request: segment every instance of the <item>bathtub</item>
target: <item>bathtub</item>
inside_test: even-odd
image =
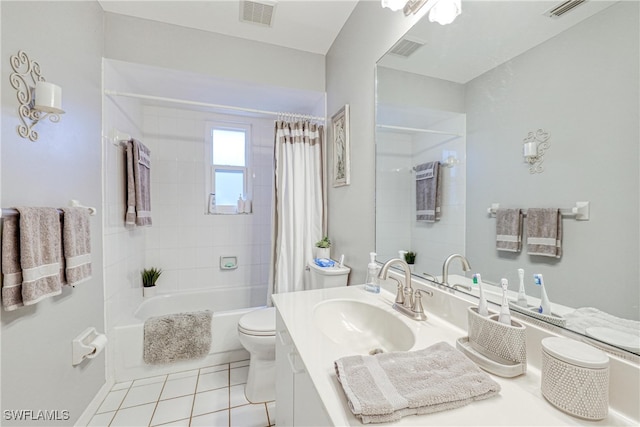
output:
[[[114,328],[109,339],[112,344],[110,358],[114,367],[113,373],[115,383],[141,378],[200,368],[213,365],[249,359],[249,354],[239,342],[237,331],[238,320],[245,314],[260,307],[251,307],[255,295],[262,295],[265,287],[243,288],[217,288],[212,290],[192,291],[158,295],[144,300],[137,308],[131,317]],[[212,342],[209,354],[205,358],[189,361],[184,361],[163,365],[146,365],[143,360],[143,331],[144,321],[151,317],[184,312],[202,311],[209,310],[213,311],[212,322]]]

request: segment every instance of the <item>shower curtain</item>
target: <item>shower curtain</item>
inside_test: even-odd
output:
[[[304,289],[304,273],[307,262],[313,258],[314,243],[321,239],[324,231],[323,172],[323,127],[306,121],[287,122],[283,121],[275,121],[275,176],[272,231],[272,257],[269,288],[268,304],[271,304],[271,293],[296,291]]]

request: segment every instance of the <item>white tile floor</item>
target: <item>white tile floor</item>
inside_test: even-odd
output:
[[[248,360],[194,370],[159,376],[115,384],[87,426],[124,426],[128,427],[149,426],[181,426],[232,427],[266,427],[275,425],[275,402],[252,404],[245,399],[244,388],[248,372]]]

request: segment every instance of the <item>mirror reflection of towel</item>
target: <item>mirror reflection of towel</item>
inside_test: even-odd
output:
[[[562,220],[560,210],[556,208],[547,208],[543,209],[537,208],[528,208],[527,213],[527,251],[529,255],[538,255],[559,258],[562,256]]]
[[[499,251],[520,252],[522,245],[522,229],[523,217],[521,209],[498,209],[496,212],[496,249]]]
[[[440,162],[436,161],[418,165],[415,169],[416,173],[416,221],[434,222],[439,220],[441,216],[441,195],[442,181],[440,177]]]

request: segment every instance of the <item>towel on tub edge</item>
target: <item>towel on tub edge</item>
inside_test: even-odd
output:
[[[178,361],[202,358],[209,353],[211,345],[211,326],[212,312],[208,310],[196,312],[171,314],[147,319],[144,324],[144,342],[143,361],[148,364],[164,364]]]

